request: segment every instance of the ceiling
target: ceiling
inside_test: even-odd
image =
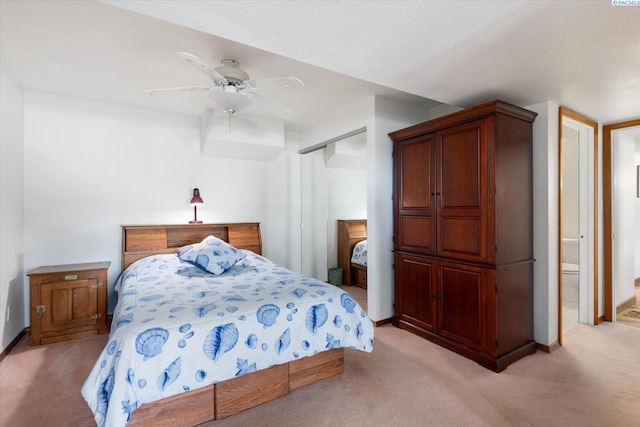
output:
[[[146,96],[139,93],[143,89],[209,84],[210,78],[175,56],[175,52],[184,51],[197,55],[214,68],[224,58],[236,59],[253,79],[295,75],[306,83],[300,91],[262,91],[261,95],[294,111],[294,116],[287,121],[287,128],[302,130],[317,123],[350,103],[377,94],[429,107],[439,102],[465,107],[496,98],[523,106],[550,100],[604,123],[640,118],[640,7],[615,7],[608,1],[533,2],[523,1],[221,1],[4,1],[0,1],[0,51],[3,70],[8,70],[25,89],[48,92],[189,114],[199,114],[212,103],[202,91]]]

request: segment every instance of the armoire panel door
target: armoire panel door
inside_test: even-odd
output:
[[[394,148],[395,170],[395,192],[394,197],[397,201],[395,205],[396,225],[395,236],[397,249],[414,251],[426,254],[435,254],[435,192],[434,155],[435,151],[434,140],[435,135],[431,134],[396,144]]]
[[[452,263],[439,263],[438,304],[438,328],[442,336],[463,344],[471,348],[487,353],[488,347],[488,306],[486,274],[482,268]]]
[[[441,256],[470,261],[483,262],[487,260],[486,235],[486,222],[487,174],[486,133],[485,119],[454,127],[437,133],[437,199],[438,203],[437,214],[437,255]]]
[[[395,314],[396,318],[403,320],[426,330],[435,331],[435,290],[434,283],[435,265],[434,261],[428,258],[397,253],[395,265],[395,283],[396,289]]]

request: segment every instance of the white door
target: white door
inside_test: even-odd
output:
[[[594,295],[588,291],[591,282],[590,279],[589,256],[590,239],[589,230],[593,230],[592,222],[590,222],[589,207],[594,205],[589,203],[589,194],[593,195],[593,186],[589,184],[593,169],[588,166],[592,163],[593,159],[589,160],[589,153],[593,152],[592,147],[589,146],[588,132],[582,128],[579,132],[579,243],[579,323],[594,323],[589,321],[589,294]]]
[[[594,324],[594,274],[595,268],[594,231],[595,211],[596,201],[594,197],[594,169],[595,156],[594,151],[594,142],[593,128],[584,124],[566,117],[562,117],[562,124],[577,132],[578,144],[578,198],[577,202],[578,210],[579,264],[578,286],[579,310],[578,319],[580,323]]]

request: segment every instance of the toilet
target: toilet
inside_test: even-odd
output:
[[[563,332],[578,324],[580,320],[580,301],[579,250],[580,242],[578,238],[562,238],[562,318]]]
[[[579,273],[579,238],[562,238],[562,273],[568,275],[577,276]]]

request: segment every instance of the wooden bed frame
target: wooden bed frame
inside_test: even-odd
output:
[[[145,404],[132,413],[128,426],[194,426],[205,422],[224,418],[285,395],[296,389],[328,377],[342,373],[344,369],[344,348],[321,352],[315,355],[224,381],[199,389]],[[122,270],[135,261],[154,254],[175,253],[178,248],[185,245],[199,242],[209,235],[214,235],[228,242],[236,248],[251,250],[261,255],[262,249],[259,223],[231,223],[221,224],[157,225],[122,226]]]
[[[351,263],[351,259],[354,247],[358,242],[367,239],[366,228],[367,219],[361,219],[357,220],[338,220],[338,267],[343,268],[343,285],[356,286],[367,289],[367,267],[360,265]]]

